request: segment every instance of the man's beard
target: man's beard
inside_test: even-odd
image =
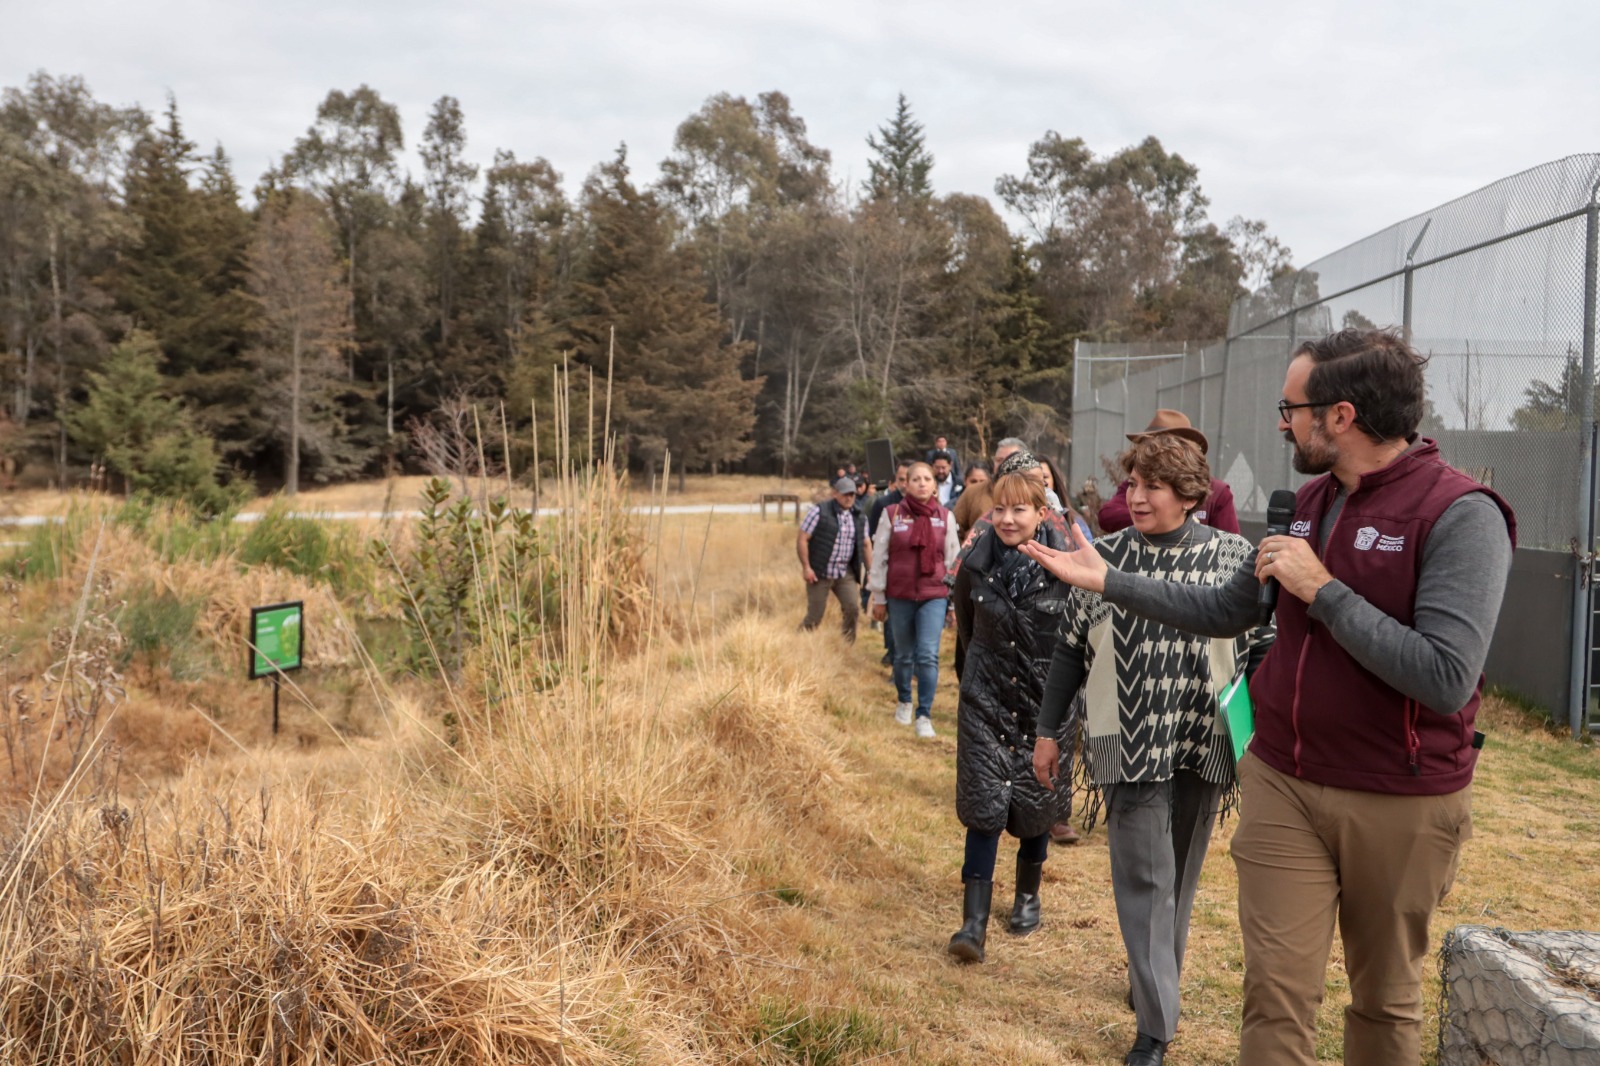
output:
[[[1308,441],[1302,445],[1295,437],[1292,430],[1285,432],[1285,439],[1293,446],[1292,467],[1296,472],[1307,475],[1317,475],[1330,471],[1338,458],[1338,450],[1322,431],[1320,425],[1313,423]]]

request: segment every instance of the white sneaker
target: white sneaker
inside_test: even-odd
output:
[[[901,725],[911,725],[913,721],[914,709],[914,705],[909,702],[901,702],[897,704],[895,712],[895,721]]]
[[[929,717],[916,717],[916,735],[920,738],[927,739],[934,738],[936,734]]]

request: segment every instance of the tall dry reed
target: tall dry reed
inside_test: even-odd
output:
[[[387,708],[385,735],[308,752],[246,742],[215,721],[213,750],[172,780],[136,783],[103,771],[112,753],[90,741],[80,767],[8,818],[0,856],[0,1059],[7,1062],[246,1063],[676,1063],[784,1058],[799,1029],[779,993],[798,971],[779,933],[785,912],[870,840],[864,816],[849,802],[844,757],[818,725],[825,665],[795,657],[788,630],[749,613],[716,632],[685,625],[658,598],[660,521],[634,517],[612,455],[575,454],[565,432],[549,465],[566,507],[542,521],[535,575],[504,565],[493,537],[473,565],[479,640],[461,671],[442,671],[420,698],[368,660],[367,680]],[[119,541],[99,557],[148,572],[156,563]],[[542,610],[534,632],[508,620]],[[175,574],[164,584],[185,595],[199,591]],[[553,592],[526,604],[531,587]]]

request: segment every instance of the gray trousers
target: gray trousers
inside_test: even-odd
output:
[[[848,573],[842,577],[832,579],[820,576],[816,583],[807,585],[807,611],[800,627],[803,631],[815,629],[822,621],[830,594],[837,598],[841,609],[841,632],[847,642],[854,643],[860,609],[860,587],[854,577]]]
[[[1169,782],[1113,784],[1102,787],[1106,808],[1112,884],[1120,929],[1128,956],[1132,994],[1138,1032],[1169,1042],[1175,1034],[1180,1014],[1179,983],[1195,892],[1225,787],[1207,782],[1193,772],[1181,771]]]

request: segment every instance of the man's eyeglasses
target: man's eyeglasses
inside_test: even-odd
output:
[[[1280,400],[1276,406],[1281,420],[1288,422],[1290,418],[1290,412],[1301,408],[1326,407],[1331,405],[1324,403],[1290,403],[1285,400]]]

